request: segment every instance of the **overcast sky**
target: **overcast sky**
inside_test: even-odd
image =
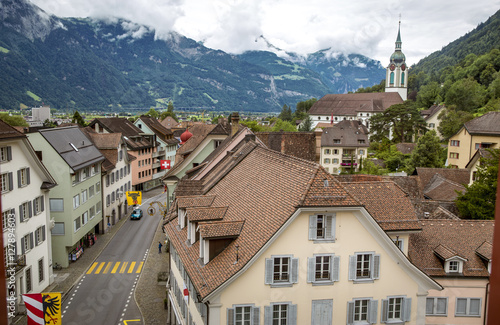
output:
[[[330,48],[334,51],[348,53],[359,53],[380,61],[385,67],[389,62],[389,58],[394,50],[399,18],[401,13],[401,25],[402,49],[410,65],[472,30],[480,23],[485,21],[500,8],[500,0],[405,0],[210,0],[30,0],[48,13],[61,17],[116,17],[153,27],[159,37],[173,30],[197,41],[203,41],[205,46],[231,53],[241,53],[247,50],[266,50],[266,43],[258,36],[263,35],[270,43],[284,50],[304,54],[311,53],[321,49]]]

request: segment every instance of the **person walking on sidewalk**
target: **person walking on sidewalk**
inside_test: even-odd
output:
[[[161,253],[161,249],[163,245],[161,244],[163,243],[159,242],[159,247],[158,245],[159,251],[159,253]]]

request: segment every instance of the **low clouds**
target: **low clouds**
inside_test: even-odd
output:
[[[164,37],[172,30],[198,41],[202,41],[208,47],[232,53],[241,53],[247,50],[268,50],[267,43],[258,36],[263,35],[271,44],[286,51],[305,54],[328,48],[333,52],[358,53],[381,61],[384,66],[393,51],[397,33],[399,14],[402,13],[401,33],[404,51],[408,62],[412,64],[475,28],[500,8],[500,0],[485,0],[480,4],[467,0],[408,0],[351,1],[331,0],[213,0],[209,1],[201,0],[30,0],[48,12],[63,17],[90,17],[99,18],[112,17],[123,18],[134,23],[129,29],[133,37],[139,37],[149,30],[136,24],[143,25],[156,30],[157,37]]]

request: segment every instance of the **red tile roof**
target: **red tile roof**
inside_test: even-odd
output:
[[[189,221],[201,221],[218,220],[223,219],[227,211],[228,207],[208,207],[206,208],[188,208],[186,214]]]
[[[224,238],[231,237],[235,237],[239,236],[242,230],[243,226],[245,222],[243,221],[229,221],[225,222],[224,221],[220,222],[209,222],[211,223],[205,222],[199,224],[200,230],[200,236],[206,239]]]

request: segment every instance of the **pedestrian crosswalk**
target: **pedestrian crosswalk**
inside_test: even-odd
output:
[[[144,263],[143,261],[139,262],[132,261],[130,262],[94,262],[91,266],[86,273],[87,275],[94,274],[98,275],[101,274],[130,274],[134,273],[137,274],[141,272]]]

